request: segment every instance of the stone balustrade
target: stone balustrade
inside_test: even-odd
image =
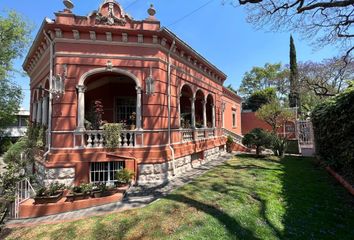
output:
[[[193,133],[194,135],[193,130],[194,129],[185,129],[187,130],[183,130],[181,131],[182,137],[182,142],[194,141],[192,140],[194,140]]]
[[[105,137],[104,135],[104,131],[100,130],[87,130],[89,131],[85,131],[85,141],[86,139],[85,146],[87,148],[101,148],[105,147],[106,143]],[[123,130],[119,139],[119,142],[118,147],[135,147],[135,131],[133,131]]]

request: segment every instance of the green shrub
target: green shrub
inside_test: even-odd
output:
[[[19,162],[21,159],[21,153],[23,153],[28,147],[28,141],[27,137],[22,137],[14,144],[13,144],[5,154],[4,157],[4,162],[6,163],[15,162]]]
[[[229,135],[228,134],[226,144],[226,148],[227,152],[231,153],[232,151],[232,144],[234,143],[234,139]]]
[[[130,170],[122,169],[124,170],[120,170],[116,172],[116,179],[118,183],[122,183],[123,184],[129,183],[132,179],[134,175],[135,174],[129,171]]]
[[[122,124],[118,123],[108,123],[103,126],[103,127],[106,144],[106,147],[110,149],[116,148],[119,147],[121,136]]]
[[[329,99],[315,107],[314,111],[312,113],[312,120],[314,132],[317,155],[328,165],[340,172],[346,178],[354,182],[354,104],[354,86],[352,85],[342,93]]]
[[[244,136],[241,143],[250,148],[255,148],[256,150],[256,155],[259,156],[262,148],[265,147],[270,147],[271,145],[271,140],[272,140],[269,133],[264,130],[260,128],[255,128],[245,135]]]
[[[5,137],[1,139],[0,142],[0,154],[7,152],[11,147],[13,144],[10,138],[9,137]]]
[[[273,151],[275,156],[283,156],[286,150],[287,150],[288,142],[286,137],[278,136],[278,135],[273,133],[269,133],[269,136],[271,140],[271,144],[270,146]]]

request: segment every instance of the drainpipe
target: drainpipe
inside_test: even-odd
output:
[[[168,82],[168,145],[171,151],[172,157],[172,163],[173,175],[177,174],[176,173],[175,164],[175,153],[173,148],[171,144],[171,61],[171,53],[175,45],[175,39],[174,39],[170,47],[168,54],[168,60],[167,58],[168,64],[167,76]]]
[[[54,43],[45,31],[43,31],[44,34],[50,43],[50,62],[49,85],[49,90],[48,117],[48,130],[47,128],[48,134],[47,144],[48,150],[44,153],[43,157],[45,158],[50,152],[51,148],[51,136],[52,128],[51,130],[52,124],[52,101],[53,97],[51,91],[52,87],[53,67],[53,57],[54,47]]]

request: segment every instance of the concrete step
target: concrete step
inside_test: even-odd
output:
[[[315,149],[313,147],[311,148],[306,147],[306,148],[301,147],[301,154],[302,156],[311,157],[315,155]]]

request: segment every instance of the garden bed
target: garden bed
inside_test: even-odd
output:
[[[70,199],[70,195],[64,196],[59,200],[57,202],[51,203],[35,204],[35,199],[30,199],[24,202],[20,206],[20,218],[28,218],[44,216],[50,215],[83,209],[115,202],[121,201],[123,198],[125,193],[129,187],[129,185],[119,187],[112,191],[108,194],[99,198],[91,197],[91,195],[86,194],[79,198],[73,199],[75,200]]]

